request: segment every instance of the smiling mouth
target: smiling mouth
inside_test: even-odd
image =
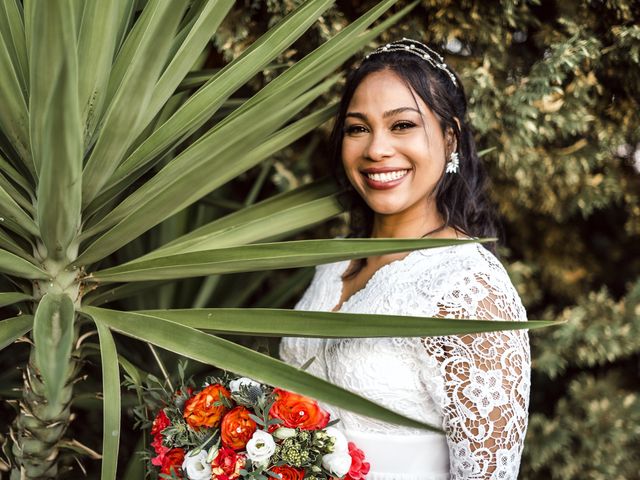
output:
[[[386,172],[376,173],[364,173],[365,177],[376,182],[382,183],[386,183],[395,181],[402,178],[408,174],[409,170],[407,169],[400,170]]]

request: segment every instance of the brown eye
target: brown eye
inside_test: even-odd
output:
[[[396,130],[404,130],[412,128],[416,126],[414,123],[406,121],[402,121],[395,124],[394,124],[392,128]]]
[[[366,131],[366,130],[363,126],[359,125],[353,125],[349,126],[346,126],[343,130],[345,134],[350,135],[354,135],[367,132]]]

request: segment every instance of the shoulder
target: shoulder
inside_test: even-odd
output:
[[[438,304],[440,312],[445,316],[453,318],[484,318],[526,320],[526,313],[519,296],[504,266],[492,253],[480,244],[474,243],[419,251],[414,257],[413,263],[416,286],[420,290],[428,289]]]

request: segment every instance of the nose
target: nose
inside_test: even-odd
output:
[[[383,131],[370,135],[370,139],[366,147],[364,154],[365,158],[375,161],[380,161],[393,156],[395,150],[391,139]]]

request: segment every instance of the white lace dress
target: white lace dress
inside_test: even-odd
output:
[[[527,330],[511,332],[417,338],[313,339],[307,338],[284,338],[279,352],[283,361],[298,366],[316,356],[309,372],[405,415],[442,427],[446,435],[393,425],[332,407],[332,418],[340,418],[340,426],[351,440],[363,449],[371,465],[369,480],[516,479],[527,426],[530,382],[530,356]],[[526,312],[504,268],[490,252],[478,244],[413,251],[404,258],[384,266],[375,273],[363,289],[357,292],[342,305],[340,312],[389,314],[455,318],[526,320]],[[342,294],[342,275],[349,261],[318,266],[312,282],[295,309],[329,312],[338,304]]]

